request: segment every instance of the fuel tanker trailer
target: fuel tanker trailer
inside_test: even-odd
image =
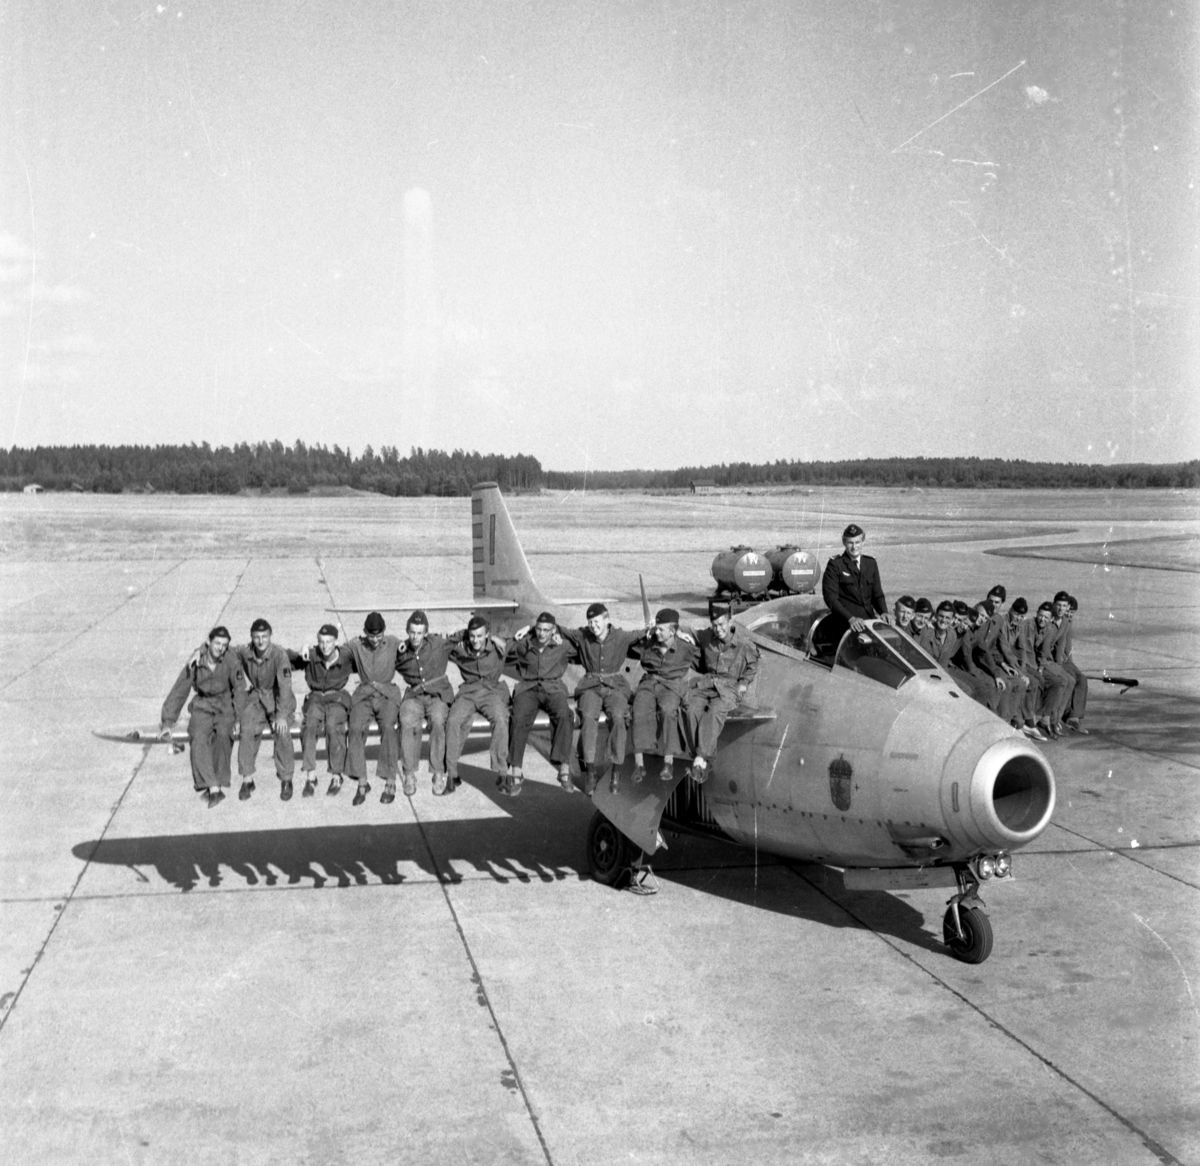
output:
[[[807,594],[815,589],[818,577],[818,566],[815,556],[793,545],[781,545],[773,550],[767,551],[765,557],[773,570],[772,589],[780,594]]]
[[[713,560],[711,571],[717,585],[717,595],[727,594],[752,598],[763,596],[771,585],[773,570],[766,557],[756,552],[748,546],[740,545],[718,554]]]

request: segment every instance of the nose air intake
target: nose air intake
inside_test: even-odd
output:
[[[986,749],[976,764],[970,785],[970,807],[976,833],[984,844],[1007,848],[1023,845],[1033,840],[1048,824],[1054,809],[1056,796],[1054,778],[1044,757],[1020,741],[1003,740]]]

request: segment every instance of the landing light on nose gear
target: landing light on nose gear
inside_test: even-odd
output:
[[[993,942],[992,928],[982,900],[978,896],[979,884],[990,879],[1011,877],[1011,858],[1006,852],[993,855],[978,855],[964,865],[954,867],[960,893],[950,898],[943,922],[943,940],[953,957],[963,962],[974,964],[982,963],[991,953]]]

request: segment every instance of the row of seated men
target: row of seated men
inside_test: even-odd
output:
[[[449,795],[457,789],[459,761],[477,713],[491,725],[490,764],[503,794],[520,793],[527,738],[540,708],[549,714],[551,734],[550,758],[564,790],[573,792],[570,765],[574,721],[563,677],[569,664],[584,668],[575,695],[581,723],[580,758],[585,794],[594,792],[604,763],[611,765],[610,787],[617,792],[630,723],[635,761],[631,781],[645,781],[645,753],[662,755],[664,781],[670,777],[675,756],[690,756],[689,777],[702,784],[724,723],[754,680],[759,652],[722,603],[709,604],[710,625],[694,635],[681,628],[678,611],[663,608],[649,627],[630,630],[615,627],[603,602],[588,607],[585,627],[562,628],[548,611],[507,640],[493,634],[487,619],[476,615],[463,630],[445,636],[430,632],[426,613],[415,610],[408,618],[403,641],[388,633],[381,613],[367,615],[362,634],[340,644],[334,625],[321,626],[315,645],[295,653],[272,643],[272,626],[264,619],[254,620],[248,645],[231,646],[228,629],[217,626],[185,665],[162,707],[160,733],[168,738],[190,694],[188,733],[193,784],[212,807],[222,800],[231,781],[232,743],[237,740],[241,800],[253,795],[260,737],[270,731],[281,799],[292,798],[295,761],[290,724],[296,706],[291,671],[301,669],[308,688],[301,725],[303,796],[314,795],[317,744],[325,736],[331,778],[326,794],[337,795],[346,776],[357,782],[354,805],[362,804],[370,790],[364,749],[372,721],[381,733],[376,776],[385,782],[380,801],[392,803],[399,780],[406,797],[416,794],[424,722],[429,726],[429,764],[434,795]],[[623,670],[628,657],[641,661],[642,679],[633,693]],[[597,759],[601,713],[609,723],[605,758]],[[446,672],[453,662],[462,681],[456,693]],[[506,669],[517,677],[512,692],[502,678]]]
[[[1040,604],[1031,619],[1027,601],[1021,596],[1007,606],[1005,586],[997,584],[983,601],[971,606],[961,600],[940,602],[935,610],[928,599],[903,596],[894,604],[893,623],[908,634],[969,694],[1026,735],[1039,740],[1061,737],[1067,729],[1086,734],[1082,721],[1086,711],[1088,680],[1072,660],[1072,622],[1079,602],[1063,590]]]

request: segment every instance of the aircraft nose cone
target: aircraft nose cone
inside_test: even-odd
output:
[[[1042,832],[1051,819],[1056,799],[1055,783],[1049,764],[1041,753],[1023,740],[1009,738],[997,742],[986,749],[979,758],[970,779],[966,826],[973,841],[982,846],[1011,850],[1029,843]]]

